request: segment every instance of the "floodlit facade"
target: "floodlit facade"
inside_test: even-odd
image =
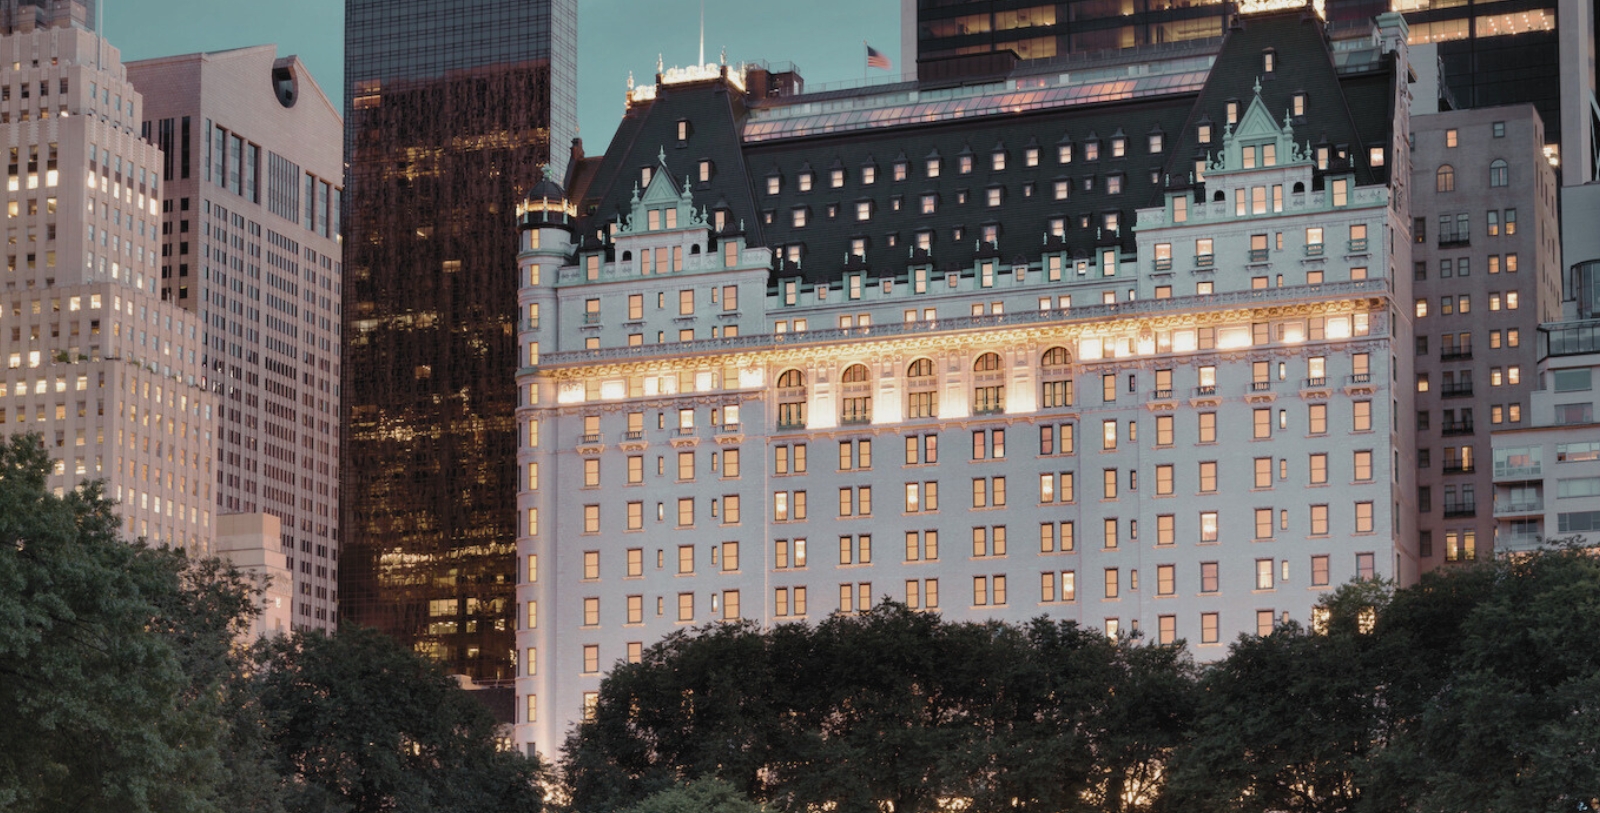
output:
[[[9,155],[4,194],[9,238],[4,296],[0,300],[0,357],[7,363],[0,385],[0,432],[39,432],[57,464],[49,482],[58,494],[90,479],[103,479],[123,521],[123,535],[209,554],[214,536],[213,452],[216,407],[203,364],[203,325],[198,317],[164,301],[160,294],[161,152],[139,135],[143,103],[113,48],[88,30],[81,5],[57,3],[48,6],[23,5],[10,10],[0,35],[0,127]]]
[[[220,514],[271,514],[279,520],[276,547],[293,573],[293,628],[332,630],[337,627],[341,242],[338,229],[342,197],[341,120],[337,110],[296,57],[278,58],[272,45],[144,60],[128,65],[129,80],[146,92],[141,128],[144,138],[162,149],[160,296],[201,323],[204,378],[220,405],[214,447],[214,510]]]
[[[886,598],[957,619],[1022,621],[1043,615],[1164,643],[1185,638],[1202,659],[1220,657],[1231,640],[1292,618],[1307,623],[1317,598],[1354,577],[1416,578],[1416,547],[1410,289],[1405,23],[1395,14],[1339,45],[1339,67],[1315,15],[1300,10],[1244,16],[1212,54],[1105,63],[1082,79],[1022,72],[981,88],[901,85],[813,98],[774,93],[764,72],[714,65],[667,72],[634,92],[611,152],[573,165],[563,186],[541,183],[520,210],[517,745],[548,754],[596,695],[604,672],[676,629],[741,618],[769,625],[859,612]]]
[[[1427,566],[1485,558],[1492,554],[1497,517],[1488,497],[1495,481],[1483,455],[1492,432],[1531,423],[1530,396],[1537,387],[1538,326],[1561,318],[1563,297],[1556,173],[1542,153],[1544,134],[1537,112],[1529,104],[1415,116],[1412,120],[1412,317],[1414,321],[1419,555]]]
[[[516,520],[516,238],[504,225],[544,163],[563,166],[575,131],[576,0],[353,0],[346,4],[345,90],[347,179],[343,394],[346,416],[342,471],[340,590],[341,618],[385,631],[456,672],[483,681],[509,683],[513,671]]]

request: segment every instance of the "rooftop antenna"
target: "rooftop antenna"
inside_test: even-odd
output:
[[[699,56],[697,66],[701,66],[705,65],[704,46],[705,1],[701,0],[700,7]]]

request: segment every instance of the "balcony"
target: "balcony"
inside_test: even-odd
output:
[[[1371,382],[1371,373],[1356,373],[1349,376],[1349,383],[1354,384],[1365,384]]]
[[[1303,386],[1305,388],[1318,388],[1327,386],[1327,379],[1324,375],[1323,377],[1313,377],[1304,379]]]
[[[1441,348],[1440,357],[1440,361],[1458,361],[1471,360],[1473,357],[1473,352],[1470,346],[1463,347],[1445,347]]]
[[[1324,256],[1324,244],[1320,243],[1310,243],[1305,246],[1305,257],[1320,257]]]
[[[1214,264],[1214,255],[1209,253],[1204,254],[1197,254],[1195,260],[1196,267],[1210,269]]]
[[[629,430],[624,433],[624,440],[635,441],[642,440],[644,436],[644,432],[641,430]]]
[[[806,424],[803,420],[793,421],[786,421],[780,420],[777,424],[777,429],[781,431],[796,430],[802,430],[806,428]]]
[[[1161,388],[1153,391],[1153,398],[1158,400],[1165,399],[1169,399],[1173,398],[1173,389],[1169,387],[1167,388]]]
[[[1473,386],[1471,382],[1446,384],[1441,389],[1440,393],[1442,398],[1447,398],[1470,397],[1473,395]]]
[[[1470,246],[1470,233],[1465,233],[1450,232],[1439,235],[1437,246],[1442,249],[1453,248],[1464,248]]]
[[[1263,263],[1268,261],[1268,249],[1263,248],[1259,249],[1249,249],[1249,262],[1254,263]]]
[[[1172,270],[1172,260],[1170,256],[1168,257],[1158,257],[1153,260],[1153,270],[1159,272]]]
[[[691,437],[695,435],[696,431],[694,427],[690,426],[681,426],[673,429],[673,435],[676,437]]]
[[[1496,517],[1536,514],[1542,514],[1544,509],[1542,498],[1525,499],[1515,499],[1497,500],[1494,505],[1494,512]]]
[[[1448,461],[1443,465],[1443,473],[1447,475],[1458,474],[1469,474],[1475,472],[1475,466],[1472,462]]]
[[[600,323],[600,314],[597,312],[585,312],[583,315],[583,319],[582,323],[585,325],[596,325]]]
[[[1475,502],[1459,502],[1457,503],[1446,503],[1443,508],[1443,516],[1447,519],[1473,517],[1476,513]]]
[[[580,444],[587,445],[596,444],[600,442],[600,434],[596,433],[587,433],[580,436]]]
[[[1506,551],[1519,551],[1532,550],[1538,548],[1542,541],[1538,534],[1505,534],[1497,536],[1496,547]]]
[[[1350,239],[1348,249],[1349,253],[1356,254],[1368,252],[1368,242],[1366,238]]]
[[[1527,466],[1495,465],[1493,477],[1497,480],[1507,480],[1512,481],[1542,479],[1542,462]]]
[[[717,435],[735,435],[740,433],[742,429],[741,423],[730,423],[722,425],[716,429]]]
[[[1251,392],[1263,392],[1270,391],[1271,387],[1271,381],[1253,381],[1251,384]]]
[[[1198,396],[1209,396],[1216,395],[1216,386],[1214,385],[1203,385],[1196,388],[1195,394]]]
[[[1469,435],[1473,434],[1474,428],[1472,421],[1458,421],[1445,421],[1441,423],[1441,434],[1444,436],[1450,436]]]

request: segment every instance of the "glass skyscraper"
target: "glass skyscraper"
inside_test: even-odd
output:
[[[576,0],[347,0],[345,85],[347,187],[343,391],[347,432],[343,451],[341,605],[344,620],[384,630],[456,671],[482,681],[509,681],[513,673],[517,468],[517,243],[510,224],[515,204],[539,178],[542,164],[559,178],[575,130]]]

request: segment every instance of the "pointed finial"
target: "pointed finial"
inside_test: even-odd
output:
[[[627,83],[627,88],[629,91],[633,90],[635,86],[635,82],[633,74],[631,69],[628,74]]]
[[[664,72],[664,60],[662,54],[658,53],[657,69],[657,73],[660,74]]]
[[[1258,75],[1255,80],[1253,88],[1255,95],[1259,97],[1261,90],[1262,85],[1261,84],[1260,76]]]
[[[664,146],[658,146],[658,162],[664,165],[665,159]]]
[[[720,60],[720,64],[726,66],[727,62],[726,55],[726,48],[725,46],[721,49]]]

